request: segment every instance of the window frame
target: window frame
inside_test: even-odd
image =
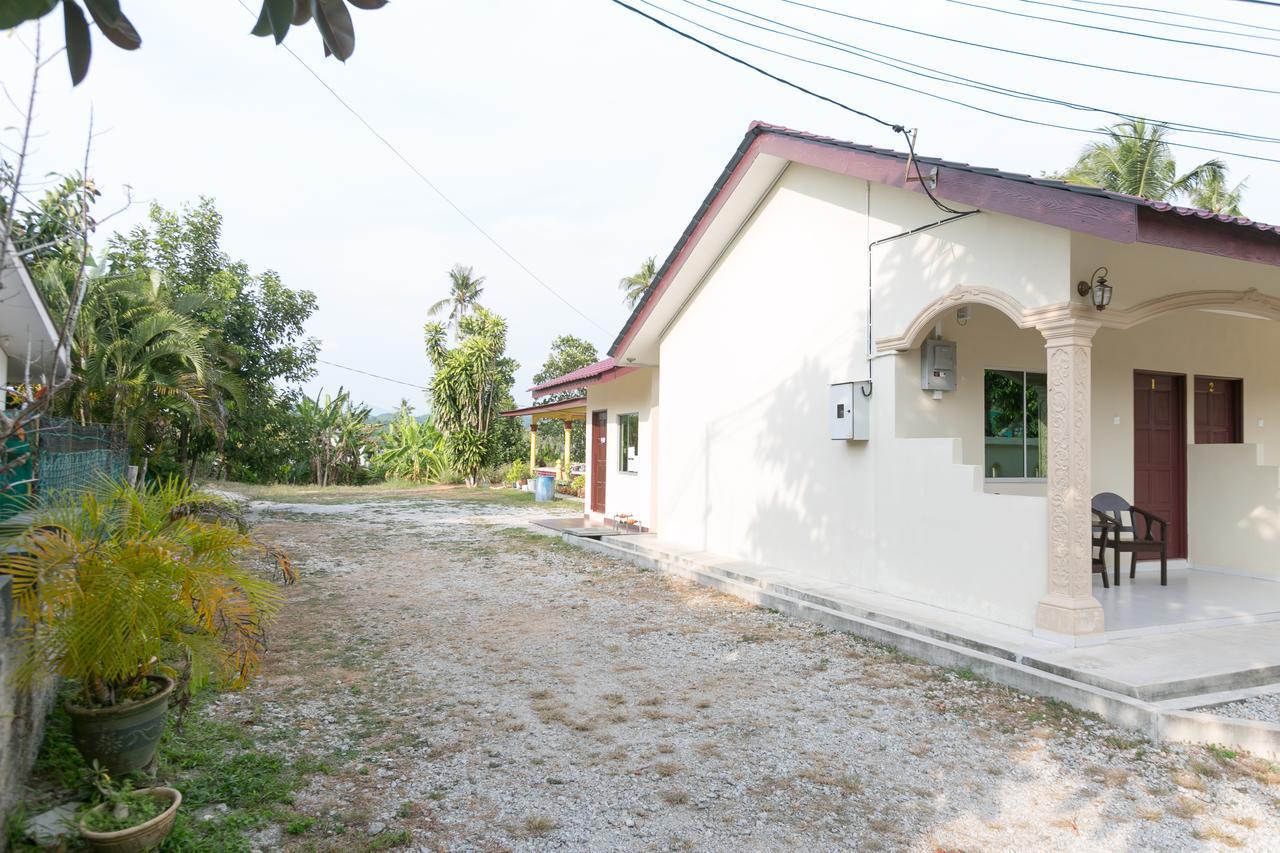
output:
[[[624,419],[634,418],[634,441],[636,452],[635,457],[638,463],[640,455],[639,451],[640,441],[640,426],[639,411],[619,413],[616,417],[616,422],[618,429],[618,437],[619,453],[616,463],[617,473],[633,476],[638,475],[639,470],[631,470],[627,467],[628,461],[628,451],[627,433],[624,424]]]
[[[1022,431],[1022,458],[1026,460],[1027,438],[1027,375],[1032,374],[1045,377],[1046,399],[1047,405],[1047,365],[1043,368],[1008,367],[987,365],[983,367],[983,443],[984,456],[983,461],[983,484],[1047,484],[1047,477],[1012,476],[1008,477],[990,477],[986,459],[986,434],[985,423],[987,415],[986,408],[986,374],[990,372],[1021,373],[1023,378]],[[1047,441],[1048,417],[1044,422],[1046,435],[1040,436],[1041,440]]]

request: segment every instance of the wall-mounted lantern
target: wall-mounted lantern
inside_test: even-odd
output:
[[[1093,274],[1090,281],[1079,281],[1077,287],[1078,293],[1082,296],[1087,296],[1091,294],[1094,307],[1099,311],[1104,310],[1111,302],[1113,288],[1108,282],[1107,277],[1109,273],[1106,267],[1099,267]]]

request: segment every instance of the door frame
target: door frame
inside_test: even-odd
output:
[[[1177,484],[1177,490],[1181,497],[1181,502],[1175,501],[1176,516],[1173,520],[1176,537],[1170,544],[1169,559],[1187,558],[1188,554],[1188,488],[1187,473],[1189,450],[1187,439],[1188,433],[1187,374],[1175,372],[1134,368],[1132,374],[1134,380],[1139,375],[1168,377],[1173,380],[1176,438],[1180,451],[1175,453]],[[1131,464],[1131,476],[1135,491],[1133,500],[1136,504],[1136,453]],[[1137,424],[1133,423],[1131,450],[1136,450]],[[1133,410],[1133,384],[1131,384],[1131,413]]]
[[[1191,414],[1193,418],[1192,425],[1194,430],[1195,424],[1194,418],[1195,410],[1194,404],[1195,386],[1198,380],[1220,381],[1231,383],[1235,389],[1234,412],[1234,435],[1232,443],[1238,444],[1243,443],[1244,423],[1244,399],[1243,378],[1201,374],[1194,374],[1191,378],[1193,403]],[[1194,441],[1194,431],[1192,435]]]
[[[608,409],[592,410],[590,419],[591,431],[591,449],[589,461],[590,490],[591,494],[589,511],[604,515],[606,504],[605,504],[608,467]],[[598,489],[596,481],[597,457],[602,457],[602,475]],[[597,416],[599,416],[600,426],[597,426]]]

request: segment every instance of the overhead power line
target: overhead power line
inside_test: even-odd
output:
[[[735,63],[746,67],[777,82],[789,87],[898,132],[904,129],[902,125],[887,121],[804,87],[798,84],[767,71],[747,61],[728,53],[641,10],[620,0],[609,1],[636,14],[681,37],[697,44]],[[654,6],[646,1],[646,5]]]
[[[1154,7],[1121,3],[1107,2],[1103,0],[1073,0],[1076,4],[1081,4],[1138,11],[1153,12],[1164,15],[1189,19],[1228,24],[1238,27],[1256,29],[1272,32],[1280,32],[1280,28],[1264,26],[1257,24],[1206,16]]]
[[[1010,16],[1114,34],[1123,35],[1168,43],[1199,47],[1274,59],[1278,57],[1273,53],[1214,43],[1189,40],[1100,26],[1010,10],[965,0],[945,0],[954,5],[963,6],[997,13]]]
[[[1280,41],[1280,38],[1254,33],[1250,33],[1165,21],[1153,20],[1149,17],[1139,17],[1085,8],[1040,0],[1018,0],[1021,2],[1033,5],[1064,10],[1081,14],[1086,14],[1173,28],[1269,41]]]
[[[535,273],[456,203],[419,168],[334,89],[306,62],[287,45],[282,43],[278,46],[287,52],[344,108],[354,117],[380,142],[430,189],[480,234],[533,280],[585,320],[603,332],[609,334],[609,330],[589,316]],[[255,15],[242,0],[236,0],[251,15]]]
[[[665,9],[648,0],[638,0],[644,4],[727,40],[755,49],[805,64],[830,70],[878,83],[991,116],[1030,125],[1090,135],[1132,139],[1137,137],[1091,128],[1079,127],[1017,115],[987,108],[918,88],[761,45],[721,32],[698,22]],[[609,1],[629,9],[669,30],[755,71],[793,88],[860,115],[865,114],[827,96],[814,93],[809,89],[763,69],[711,45],[619,0]],[[1193,150],[1280,164],[1280,159],[1186,143],[1167,141],[1168,145]]]
[[[923,190],[934,206],[947,213],[960,214],[965,212],[952,209],[936,198],[924,177],[914,156],[914,142],[904,125],[887,121],[804,87],[792,81],[774,74],[675,27],[621,0],[609,0],[615,4],[632,12],[683,38],[695,43],[721,56],[784,85],[879,124],[903,135],[912,154],[911,162],[915,164],[915,170]],[[640,0],[650,6],[655,4]]]
[[[897,25],[828,8],[801,0],[778,0],[789,5],[886,29],[910,34],[934,40],[1002,54],[1088,69],[1158,80],[1261,94],[1280,95],[1280,89],[1253,86],[1172,75],[1086,62],[1024,51],[939,34]]]
[[[317,362],[349,371],[385,381],[413,388],[424,391],[429,391],[429,388],[417,384],[385,376],[323,359],[317,358]]]
[[[758,24],[709,8],[691,0],[680,0],[685,4],[741,25],[838,51],[915,76],[1008,97],[1110,116],[1125,120],[1142,120],[1184,132],[1258,142],[1280,143],[1280,138],[1238,131],[1231,131],[1152,118],[1095,106],[1086,105],[1006,87],[958,75],[848,43],[757,14],[718,0],[706,0],[712,4],[793,31],[787,32]]]

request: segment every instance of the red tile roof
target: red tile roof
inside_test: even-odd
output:
[[[638,325],[647,317],[651,302],[663,292],[669,272],[730,180],[759,137],[768,136],[787,138],[856,154],[867,154],[907,162],[910,155],[905,152],[865,145],[756,121],[751,123],[744,138],[670,253],[657,272],[652,283],[639,300],[609,349],[610,354],[618,353]],[[1209,230],[1219,230],[1217,235],[1203,235],[1208,243],[1237,240],[1235,236],[1262,239],[1256,232],[1280,235],[1280,226],[1257,222],[1247,218],[1178,206],[1090,186],[917,155],[915,159],[919,164],[1067,193],[1125,203],[1154,212],[1161,221],[1165,218],[1159,214],[1176,215],[1197,230],[1201,227],[1190,223],[1203,221]],[[1275,246],[1270,246],[1263,262],[1277,264]],[[1231,250],[1218,251],[1210,246],[1199,250],[1235,257]],[[1218,223],[1239,228],[1238,232],[1217,228]],[[1148,242],[1162,244],[1162,239],[1154,236]]]
[[[986,167],[973,166],[966,163],[916,155],[916,160],[922,164],[970,172],[1040,186],[1124,201],[1162,212],[1169,212],[1272,232],[1280,234],[1280,226],[1258,222],[1242,216],[1233,216],[1195,208],[1173,205],[1085,184],[1071,183],[1051,178],[1038,177]],[[772,124],[757,121],[751,124],[748,133],[772,133],[843,148],[890,156],[906,161],[909,153],[859,144]]]
[[[625,372],[629,372],[633,369],[626,367],[618,368],[612,356],[590,365],[586,366],[561,376],[548,380],[529,389],[535,398],[562,391],[573,390],[620,376]]]

